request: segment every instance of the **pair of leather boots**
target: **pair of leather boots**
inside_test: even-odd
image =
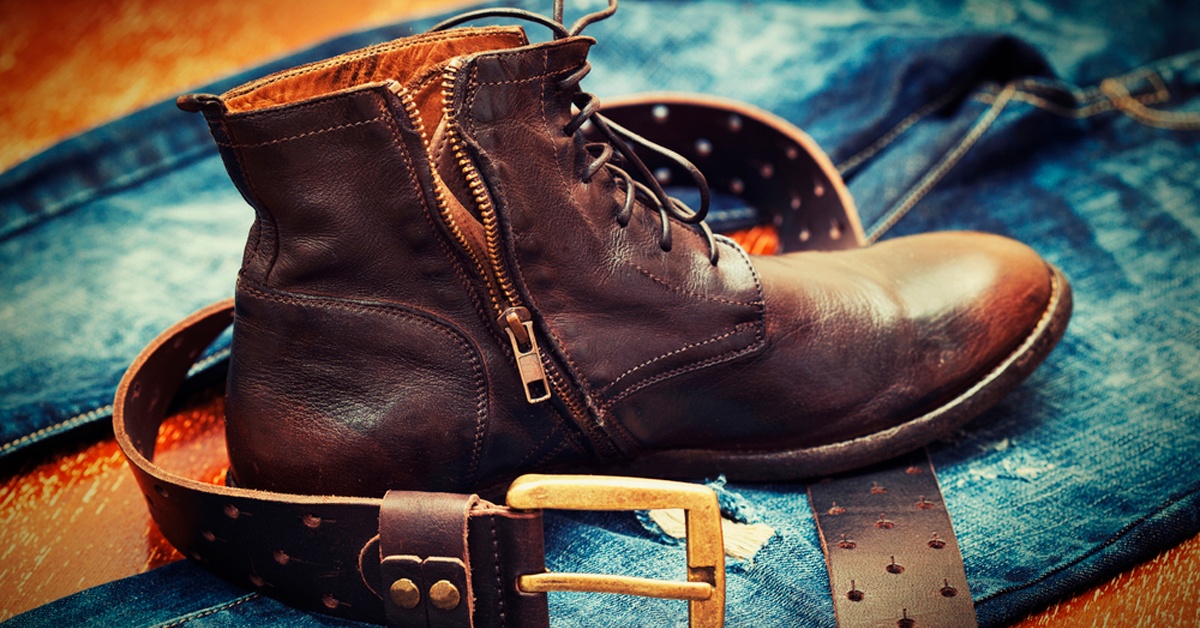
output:
[[[436,491],[488,490],[532,470],[763,480],[799,479],[875,462],[941,437],[990,406],[1028,375],[1061,337],[1071,310],[1070,288],[1062,275],[1026,246],[1002,237],[975,233],[930,233],[845,251],[755,256],[706,228],[704,216],[667,196],[632,149],[635,139],[598,115],[598,102],[580,88],[592,39],[578,34],[596,13],[571,29],[541,17],[556,37],[531,45],[520,27],[459,27],[401,39],[266,77],[223,94],[183,96],[180,106],[204,112],[234,183],[257,212],[236,290],[236,319],[227,397],[227,437],[232,479],[242,486],[294,493],[376,496],[395,488]],[[580,127],[597,126],[602,142],[589,142]]]

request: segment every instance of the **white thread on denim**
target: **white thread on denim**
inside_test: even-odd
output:
[[[967,133],[954,149],[947,153],[938,164],[923,177],[916,186],[909,191],[898,205],[886,213],[883,218],[867,236],[867,243],[873,243],[902,218],[954,167],[994,122],[1010,101],[1015,89],[1014,84],[1008,84],[998,95],[992,105]]]

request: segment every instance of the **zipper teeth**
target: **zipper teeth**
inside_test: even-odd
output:
[[[500,236],[496,212],[481,177],[467,154],[463,143],[457,130],[456,115],[452,105],[453,93],[460,65],[453,61],[447,68],[443,80],[443,113],[447,120],[447,138],[481,215],[486,238],[487,256],[496,280],[505,298],[512,307],[521,306],[520,298],[515,289],[500,256]]]
[[[480,273],[487,287],[490,299],[494,308],[498,311],[500,307],[499,299],[483,264],[467,241],[462,231],[450,210],[442,185],[434,185],[435,202],[440,216],[459,246],[471,259]],[[424,125],[417,105],[410,92],[406,89],[393,90],[401,100],[407,115],[421,137],[425,137]],[[438,177],[435,164],[431,164],[432,177]]]
[[[456,113],[453,107],[453,93],[460,68],[459,61],[455,60],[448,65],[444,73],[442,86],[443,114],[447,122],[446,137],[474,198],[481,215],[485,232],[488,260],[492,267],[495,279],[511,307],[521,306],[520,298],[516,291],[500,256],[500,236],[496,212],[480,175],[467,154],[457,128]],[[542,360],[548,380],[558,397],[581,426],[586,422],[587,412],[569,388],[557,368],[546,353],[542,352]],[[502,314],[502,307],[493,291],[493,304],[498,314]],[[489,291],[493,290],[490,281]]]

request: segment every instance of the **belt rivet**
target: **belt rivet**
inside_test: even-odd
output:
[[[857,602],[863,600],[865,596],[864,592],[856,588],[856,583],[853,579],[851,582],[851,590],[847,592],[846,596],[849,600]]]
[[[460,594],[456,586],[446,580],[439,580],[430,589],[429,593],[432,605],[441,610],[449,611],[457,607],[460,601]]]
[[[403,578],[393,582],[389,590],[390,597],[395,604],[404,609],[411,609],[417,606],[420,601],[420,591],[413,581],[407,578]]]

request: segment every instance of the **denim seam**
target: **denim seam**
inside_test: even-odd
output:
[[[18,219],[0,228],[0,243],[5,241],[24,230],[41,224],[47,220],[66,214],[92,201],[141,184],[152,179],[158,178],[192,163],[195,159],[206,157],[211,151],[206,148],[196,148],[142,167],[125,174],[114,176],[109,184],[89,188],[27,216],[25,220]]]
[[[1153,92],[1129,96],[1127,100],[1133,100],[1144,105],[1161,103],[1170,100],[1171,95],[1169,90],[1159,74],[1152,70],[1141,70],[1105,80],[1101,86],[1080,91],[1050,85],[1031,79],[1020,81],[1015,84],[1016,88],[1011,98],[1042,109],[1059,116],[1080,119],[1119,109],[1115,100],[1104,88],[1105,83],[1112,81],[1124,86],[1137,79],[1144,78],[1154,88]],[[1049,93],[1075,93],[1078,100],[1088,103],[1075,107],[1063,106],[1048,100],[1034,92]],[[993,104],[998,96],[990,92],[983,92],[976,97],[978,101],[988,104]]]
[[[1101,83],[1100,88],[1111,101],[1116,109],[1137,122],[1147,126],[1175,130],[1195,130],[1200,129],[1200,113],[1188,112],[1175,112],[1154,110],[1146,106],[1129,93],[1126,85],[1116,80],[1108,79]]]
[[[1079,564],[1106,549],[1134,530],[1165,511],[1183,501],[1200,493],[1200,485],[1188,491],[1168,498],[1158,508],[1127,524],[1106,540],[1089,551],[1066,563],[1059,565],[1036,578],[1020,585],[1008,586],[988,594],[974,601],[976,605],[1003,595],[1024,590]]]
[[[965,82],[947,90],[937,97],[918,108],[894,126],[882,136],[862,150],[838,164],[835,167],[840,174],[844,175],[877,154],[897,139],[918,122],[934,112],[939,110],[964,91],[970,83]]]
[[[39,430],[9,442],[0,447],[0,455],[26,444],[39,441],[44,438],[59,432],[68,430],[74,427],[102,418],[106,415],[110,416],[114,408],[112,404],[108,404],[76,415],[66,420]]]
[[[158,624],[153,628],[171,628],[182,625],[194,620],[209,616],[222,611],[227,610],[247,602],[259,598],[260,594],[256,592],[252,592],[225,603],[202,610],[195,611],[171,621]]]
[[[111,415],[114,409],[113,404],[107,404],[88,411],[77,414],[68,419],[42,429],[9,442],[0,447],[0,457],[9,451],[70,429]],[[230,350],[226,348],[216,352],[193,365],[189,371],[189,375],[205,369],[215,363],[228,357]]]
[[[868,243],[873,243],[900,220],[942,180],[947,173],[951,170],[990,127],[1010,101],[1015,88],[1013,84],[1008,84],[985,113],[981,116],[957,145],[947,153],[943,157],[920,181],[903,196],[901,202],[883,215],[882,219],[871,230],[866,239]]]

